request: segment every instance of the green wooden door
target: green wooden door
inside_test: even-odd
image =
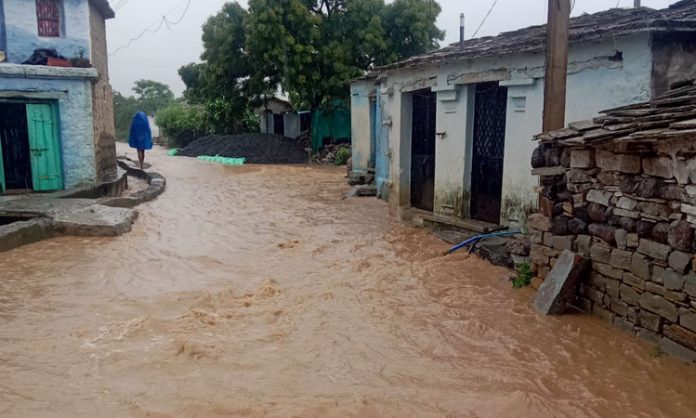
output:
[[[63,175],[59,128],[57,116],[54,107],[50,104],[27,104],[27,118],[33,183],[34,191],[53,191],[63,189]]]

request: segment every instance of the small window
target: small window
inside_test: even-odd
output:
[[[41,37],[60,37],[61,33],[61,9],[59,0],[36,0],[38,31],[38,35]]]

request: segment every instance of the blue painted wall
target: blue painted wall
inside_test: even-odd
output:
[[[381,86],[377,86],[376,90],[375,107],[375,118],[374,127],[375,145],[374,150],[376,182],[378,192],[383,199],[388,199],[389,195],[384,189],[385,183],[389,181],[389,172],[390,168],[388,134],[387,129],[383,122],[383,107],[381,90]]]
[[[4,0],[0,0],[0,51],[5,51],[6,49],[6,38],[5,28],[4,5]]]
[[[42,37],[38,36],[36,9],[36,2],[32,0],[3,0],[4,6],[5,38],[5,45],[8,63],[20,63],[24,61],[38,48],[53,48],[67,58],[78,56],[82,50],[85,57],[90,57],[90,41],[89,12],[88,0],[63,0],[63,10],[62,33],[60,38]]]
[[[91,82],[87,79],[64,79],[30,78],[0,77],[0,91],[7,95],[9,91],[16,95],[18,100],[23,96],[38,98],[54,97],[58,103],[60,116],[63,169],[66,188],[70,188],[83,184],[93,184],[96,180],[95,158],[93,134]]]

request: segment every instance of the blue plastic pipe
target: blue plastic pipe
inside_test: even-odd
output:
[[[492,233],[477,235],[466,240],[461,243],[456,245],[448,250],[446,254],[451,254],[461,249],[470,245],[474,245],[480,241],[483,240],[496,237],[500,237],[517,235],[522,232],[518,230],[516,231],[512,231]]]

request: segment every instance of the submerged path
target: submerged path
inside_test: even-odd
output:
[[[331,167],[224,167],[157,151],[148,157],[169,182],[167,192],[155,201],[139,207],[141,213],[132,233],[118,238],[59,238],[0,254],[0,416],[7,417],[266,417],[696,417],[696,368],[656,352],[651,346],[592,317],[574,315],[552,318],[538,316],[530,306],[533,290],[511,290],[507,272],[464,254],[441,258],[446,245],[425,232],[394,223],[384,203],[373,199],[342,199],[344,170]]]

